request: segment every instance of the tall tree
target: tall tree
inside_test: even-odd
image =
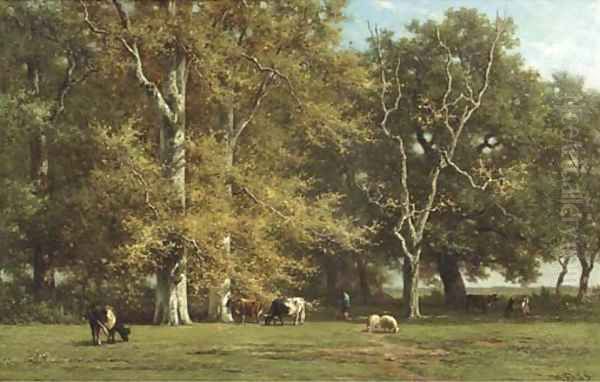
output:
[[[421,93],[418,108],[423,112],[416,118],[423,131],[430,131],[436,136],[430,147],[437,157],[430,164],[430,170],[426,177],[427,187],[423,193],[409,187],[409,167],[407,139],[396,126],[403,123],[400,115],[403,96],[403,81],[401,57],[389,40],[389,35],[382,36],[376,28],[373,32],[373,53],[376,61],[380,83],[380,112],[379,129],[391,148],[396,151],[400,164],[397,173],[400,199],[396,204],[396,222],[392,231],[400,243],[403,262],[403,279],[404,315],[409,318],[420,317],[418,290],[419,270],[426,229],[433,211],[438,208],[439,200],[438,190],[442,169],[451,169],[466,177],[474,188],[486,189],[490,181],[478,186],[470,174],[458,166],[454,161],[457,148],[465,144],[463,134],[471,119],[481,106],[490,85],[490,75],[495,62],[502,54],[502,48],[510,42],[510,21],[497,18],[495,25],[491,25],[485,17],[464,9],[457,11],[448,11],[444,22],[438,24],[431,22],[414,28],[417,35],[414,43],[428,45],[433,52],[431,60],[438,61],[445,79],[445,89],[429,95],[426,89]],[[461,55],[463,46],[478,45],[483,54],[476,58]],[[476,21],[477,29],[455,27],[463,24],[461,17]]]
[[[20,82],[26,91],[18,109],[23,115],[24,129],[30,134],[29,151],[30,177],[34,192],[45,206],[40,210],[36,220],[29,225],[28,233],[32,255],[33,287],[34,294],[37,298],[48,297],[55,285],[54,274],[55,256],[58,248],[52,246],[50,220],[51,215],[56,206],[52,200],[50,180],[50,156],[52,141],[56,138],[60,119],[65,110],[65,99],[76,84],[82,82],[90,72],[89,61],[91,52],[85,46],[85,38],[81,36],[81,27],[69,19],[70,14],[60,1],[39,2],[25,1],[5,4],[1,10],[4,21],[4,32],[14,36],[10,44],[5,45],[5,55],[12,57],[11,65],[18,67],[22,65],[27,69],[22,81],[17,75],[10,80],[17,88]],[[24,116],[32,111],[36,111],[29,117]]]
[[[164,50],[165,63],[162,78],[162,90],[156,81],[150,80],[139,47],[144,40],[140,32],[151,25],[133,26],[129,13],[131,4],[114,0],[114,17],[119,25],[111,30],[96,26],[90,18],[87,4],[81,0],[85,20],[91,31],[99,35],[112,37],[120,43],[132,62],[137,82],[145,91],[160,116],[160,161],[164,178],[168,179],[171,194],[172,212],[184,217],[186,209],[186,183],[185,179],[186,167],[185,141],[186,127],[186,95],[189,71],[188,47],[185,35],[177,24],[178,20],[192,16],[192,5],[174,0],[144,5],[137,3],[134,9],[142,18],[148,6],[161,13],[161,17],[151,19],[150,24],[159,20],[167,25],[166,31],[154,36],[154,41],[146,41],[146,44]],[[167,233],[165,238],[169,243],[166,255],[156,274],[157,279],[154,322],[175,325],[192,323],[188,311],[186,259],[186,247],[175,235]]]

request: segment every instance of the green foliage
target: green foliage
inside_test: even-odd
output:
[[[92,32],[79,1],[0,1],[0,32],[6,38],[0,49],[0,218],[0,270],[27,286],[35,248],[42,243],[52,269],[67,278],[74,293],[64,295],[73,312],[86,300],[107,297],[137,321],[151,316],[149,279],[180,245],[186,248],[189,286],[195,301],[202,301],[208,288],[229,275],[243,293],[296,293],[309,286],[318,296],[332,264],[339,265],[340,280],[357,289],[356,270],[363,263],[371,289],[382,285],[387,267],[398,267],[399,247],[391,231],[402,194],[397,190],[399,156],[373,126],[380,119],[375,50],[357,52],[340,49],[340,29],[346,1],[247,1],[177,2],[176,14],[169,14],[164,2],[128,2],[130,26],[125,30],[112,3],[86,1],[88,20],[101,34]],[[500,271],[508,281],[529,282],[536,278],[540,263],[556,257],[559,226],[544,223],[559,220],[560,148],[567,97],[581,98],[580,142],[589,164],[596,166],[598,95],[584,91],[582,82],[562,74],[546,85],[513,49],[519,44],[513,20],[506,20],[485,100],[464,131],[464,145],[458,147],[453,160],[481,183],[490,177],[497,179],[485,193],[471,188],[466,179],[448,167],[441,173],[436,212],[426,226],[425,249],[428,264],[422,275],[433,276],[435,254],[456,254],[470,279],[485,278],[490,270]],[[385,31],[381,34],[388,78],[392,78],[398,58],[404,98],[389,126],[405,139],[409,150],[410,186],[420,206],[429,189],[427,177],[438,159],[431,146],[444,147],[451,140],[440,115],[431,115],[446,93],[446,52],[439,44],[436,30],[452,54],[453,98],[482,86],[486,54],[495,31],[492,21],[474,9],[449,9],[442,21],[411,22],[408,37],[397,38]],[[168,81],[168,64],[181,49],[190,63],[186,86],[186,214],[181,214],[159,158],[161,117],[132,72],[132,59],[121,38],[138,42],[144,75],[161,90]],[[36,153],[29,144],[42,135],[46,138],[49,162],[48,189],[40,191],[31,168]],[[13,307],[18,321],[27,315],[46,322],[62,320],[52,307],[27,300]],[[590,250],[595,244],[597,200],[591,197],[583,232]],[[597,194],[597,176],[568,176],[590,196]],[[365,188],[377,191],[389,208],[381,212],[365,199]],[[226,118],[231,110],[235,126],[248,122],[233,143]],[[232,256],[224,256],[223,237],[232,236]]]

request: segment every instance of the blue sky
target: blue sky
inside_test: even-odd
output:
[[[464,7],[477,8],[493,19],[497,15],[512,17],[517,25],[517,34],[520,40],[519,51],[529,65],[537,69],[544,79],[550,79],[553,72],[565,70],[583,77],[588,87],[600,90],[600,0],[410,0],[350,0],[346,12],[349,19],[344,25],[343,36],[345,45],[360,49],[365,47],[365,40],[368,35],[367,22],[380,27],[392,30],[399,36],[406,35],[405,25],[413,19],[425,20],[430,19],[441,20],[446,9]],[[553,285],[560,269],[559,264],[545,264],[542,268],[542,275],[535,285]],[[578,261],[573,261],[565,281],[566,285],[577,285],[580,271]],[[481,286],[505,285],[503,278],[498,274],[492,274],[490,278],[477,284]],[[600,271],[596,269],[592,272],[591,285],[598,285],[600,281]]]
[[[521,43],[519,50],[529,64],[537,69],[544,78],[550,78],[551,73],[560,70],[566,70],[584,77],[588,87],[600,89],[600,0],[413,0],[350,0],[346,13],[350,20],[344,25],[344,42],[360,49],[365,46],[364,41],[368,34],[367,22],[395,31],[399,35],[406,34],[404,26],[412,19],[441,19],[446,9],[464,7],[477,8],[493,19],[497,12],[513,18],[518,27],[517,33]]]

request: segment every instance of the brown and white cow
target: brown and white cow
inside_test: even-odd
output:
[[[241,298],[233,298],[228,301],[228,304],[234,318],[240,319],[244,325],[247,317],[259,323],[263,312],[263,303],[255,299]]]
[[[311,305],[304,300],[304,298],[298,297],[284,298],[286,297],[280,297],[272,301],[269,312],[265,316],[265,325],[268,325],[276,319],[279,319],[281,325],[284,325],[283,317],[288,316],[293,317],[294,320],[293,325],[304,324],[306,317],[306,308]]]
[[[510,317],[515,310],[519,312],[522,316],[527,316],[531,313],[530,302],[530,297],[525,295],[519,295],[517,296],[513,296],[508,300],[507,305],[505,311],[505,316]]]

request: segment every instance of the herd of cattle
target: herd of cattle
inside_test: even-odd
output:
[[[279,297],[271,302],[269,310],[265,312],[265,304],[256,299],[242,298],[229,298],[227,305],[235,319],[245,324],[247,319],[259,323],[263,319],[266,326],[279,320],[280,325],[284,325],[284,317],[292,317],[294,326],[305,322],[307,308],[312,308],[312,304],[300,297]],[[114,309],[110,305],[93,307],[88,310],[87,317],[92,333],[92,340],[94,345],[101,345],[100,333],[104,333],[109,342],[114,342],[117,332],[123,341],[128,341],[132,329],[127,327],[118,319]],[[499,302],[498,294],[491,295],[467,295],[465,305],[467,312],[478,310],[485,313]],[[382,315],[372,314],[368,318],[366,323],[368,332],[379,330],[397,333],[399,329],[396,319],[390,315]],[[508,317],[517,311],[524,316],[530,315],[530,298],[526,296],[514,296],[509,298],[504,313]]]
[[[465,306],[467,312],[478,310],[482,311],[483,313],[487,313],[488,309],[496,305],[500,300],[498,294],[484,295],[475,295],[467,294]],[[526,295],[519,295],[510,297],[505,308],[504,313],[506,317],[510,317],[513,313],[518,312],[524,316],[528,316],[530,313],[530,297]]]

